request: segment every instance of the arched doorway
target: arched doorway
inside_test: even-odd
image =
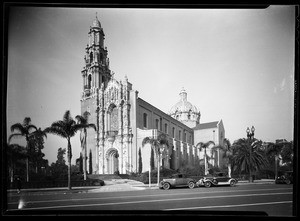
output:
[[[119,155],[117,149],[113,148],[112,148],[108,150],[106,155],[107,165],[107,173],[109,174],[113,174],[118,171],[119,171]]]

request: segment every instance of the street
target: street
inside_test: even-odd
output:
[[[152,214],[158,213],[169,214],[175,214],[184,212],[188,214],[221,214],[225,213],[234,214],[251,214],[248,212],[264,212],[269,216],[292,216],[293,206],[293,185],[260,184],[254,185],[238,185],[234,187],[227,186],[206,188],[202,187],[192,189],[184,188],[165,190],[156,189],[152,190],[145,190],[114,192],[97,192],[97,190],[85,190],[73,192],[63,191],[40,192],[30,193],[23,192],[19,195],[15,193],[8,193],[8,214],[88,214],[112,214],[116,213],[135,214],[147,213]]]

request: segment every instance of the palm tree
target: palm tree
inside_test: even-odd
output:
[[[293,141],[289,141],[291,142],[286,142],[284,143],[282,151],[281,150],[282,163],[289,164],[292,168],[293,166],[294,149],[294,146]]]
[[[291,142],[288,142],[284,139],[280,139],[282,140],[276,140],[275,143],[271,142],[266,142],[266,154],[271,155],[275,160],[275,172],[274,170],[275,176],[275,180],[278,175],[278,162],[281,158],[280,156],[285,146]]]
[[[47,138],[47,135],[45,131],[41,130],[41,128],[39,128],[39,129],[31,133],[29,137],[29,148],[28,148],[30,156],[32,162],[35,162],[36,170],[36,174],[38,171],[38,165],[40,165],[43,161],[44,154],[43,154],[41,150],[44,148],[44,137]]]
[[[160,157],[163,152],[166,151],[169,146],[168,140],[165,134],[163,133],[160,134],[156,137],[158,138],[150,137],[145,137],[142,142],[142,144],[143,148],[146,144],[150,144],[151,146],[151,148],[154,152],[156,156],[157,162],[157,167],[158,171],[157,178],[157,185],[159,185],[160,173]],[[149,181],[150,179],[150,169],[149,171]],[[150,181],[149,184],[150,186]],[[151,166],[150,167],[151,169]]]
[[[252,141],[249,145],[249,143],[248,139],[242,138],[234,142],[232,146],[233,150],[232,162],[234,170],[241,172],[249,173],[251,169],[251,171],[255,170],[259,170],[266,166],[266,163],[263,151],[262,150],[262,140],[252,139]],[[250,151],[252,151],[251,158],[250,160]],[[251,179],[249,176],[249,181],[251,181]]]
[[[208,158],[206,149],[212,144],[214,145],[216,144],[212,141],[210,141],[203,143],[204,142],[200,142],[196,144],[196,148],[198,148],[200,152],[201,151],[204,149],[204,162],[205,170],[205,174],[206,176],[208,172],[207,163],[207,158]]]
[[[230,178],[231,176],[231,163],[233,154],[233,150],[231,144],[229,140],[225,138],[223,142],[225,143],[222,145],[218,145],[213,147],[212,149],[219,149],[223,151],[223,158],[227,161],[228,175]]]
[[[78,115],[74,118],[78,120],[78,124],[82,126],[80,140],[81,138],[81,146],[83,150],[83,164],[84,180],[86,180],[87,176],[87,147],[86,143],[87,133],[87,128],[93,128],[96,132],[96,125],[91,123],[92,124],[88,123],[88,117],[90,114],[89,112],[85,111],[82,116],[80,115]]]
[[[30,135],[32,132],[32,130],[37,130],[37,128],[35,125],[31,124],[31,118],[29,117],[25,117],[22,124],[20,123],[13,124],[11,127],[11,132],[17,131],[17,132],[10,135],[8,140],[9,144],[11,140],[13,137],[18,137],[22,136],[25,137],[26,141],[26,149],[28,153],[29,143],[29,139]],[[26,161],[26,181],[29,182],[29,156],[27,156]]]
[[[75,120],[72,118],[69,110],[67,110],[64,115],[62,120],[57,121],[52,123],[50,127],[47,127],[44,131],[47,133],[51,133],[59,136],[63,138],[67,139],[68,146],[67,147],[68,169],[68,189],[71,190],[71,161],[72,157],[71,138],[75,135],[77,131],[83,128],[84,127],[80,124],[76,124]]]

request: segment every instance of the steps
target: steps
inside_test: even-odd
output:
[[[104,180],[120,179],[129,179],[129,175],[127,174],[121,174],[117,175],[113,174],[89,174],[86,176],[90,179],[98,179],[102,180],[106,181]]]

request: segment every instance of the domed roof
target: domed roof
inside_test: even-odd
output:
[[[97,15],[96,13],[96,18],[94,20],[92,24],[92,27],[101,28],[101,26],[100,22],[97,17]]]
[[[180,101],[178,102],[171,108],[170,113],[172,115],[178,112],[181,113],[188,112],[197,113],[199,112],[196,106],[192,105],[188,100],[187,102],[187,94],[183,87],[180,93],[180,97],[181,97]]]

